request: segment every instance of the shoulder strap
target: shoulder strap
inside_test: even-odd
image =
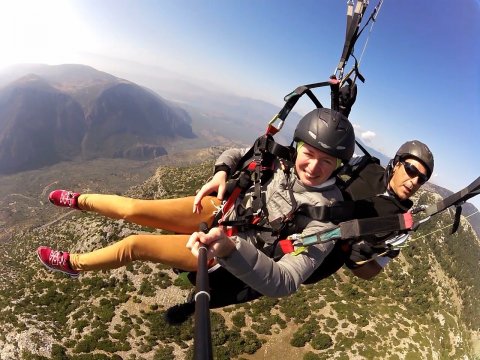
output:
[[[309,217],[315,220],[327,222],[331,222],[337,224],[343,221],[351,220],[354,216],[355,212],[355,201],[338,201],[331,205],[317,206],[305,205],[301,205],[295,213],[304,215]]]
[[[479,177],[469,185],[463,189],[432,205],[428,206],[425,210],[426,216],[431,216],[436,214],[446,209],[451,206],[458,205],[479,194],[480,194],[480,177]]]
[[[241,159],[236,169],[232,169],[232,177],[227,186],[227,200],[220,213],[218,214],[216,223],[224,223],[225,216],[235,203],[239,195],[245,192],[250,188],[254,186],[252,206],[252,213],[257,214],[263,209],[264,203],[261,188],[261,184],[267,181],[273,169],[273,160],[276,156],[289,162],[293,159],[294,152],[292,148],[278,144],[271,135],[266,134],[256,139],[253,145]]]
[[[352,165],[347,163],[340,171],[337,175],[337,185],[344,194],[345,196],[345,191],[351,184],[353,182],[358,178],[363,170],[370,164],[380,164],[380,160],[377,158],[372,156],[365,150],[366,155],[362,157],[362,158],[359,162]]]
[[[426,208],[427,218],[417,222],[413,222],[412,212],[408,212],[403,214],[351,220],[343,222],[333,229],[304,237],[300,236],[293,236],[289,239],[302,242],[302,248],[318,243],[341,239],[344,240],[357,239],[367,235],[374,235],[388,232],[401,231],[416,231],[421,224],[427,220],[433,215],[445,210],[451,206],[456,206],[470,198],[480,193],[480,176],[467,187],[434,204]],[[456,217],[460,216],[457,210]]]
[[[267,153],[285,160],[292,161],[293,157],[293,149],[290,147],[281,145],[276,142],[271,135],[265,134],[256,139],[252,146],[245,154],[240,160],[236,169],[232,169],[232,173],[239,172],[246,169],[252,161],[258,160],[260,159],[255,159],[255,155],[263,155]]]
[[[470,198],[480,194],[480,177],[479,177],[465,188],[432,205],[428,206],[425,210],[427,216],[429,217],[438,213],[446,209],[451,206],[455,206],[455,215],[453,224],[451,234],[454,234],[458,229],[460,222],[460,218],[462,211],[462,204]],[[420,225],[418,223],[417,227]]]

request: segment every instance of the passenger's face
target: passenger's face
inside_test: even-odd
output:
[[[307,186],[316,186],[321,184],[330,178],[337,165],[337,160],[336,158],[321,151],[307,144],[302,145],[297,152],[297,157],[295,163],[295,167],[299,178],[302,183]]]
[[[414,159],[408,159],[397,163],[393,170],[393,174],[389,183],[390,190],[394,192],[400,200],[404,200],[409,198],[414,195],[417,190],[421,187],[426,180],[427,169],[423,165],[422,163]]]

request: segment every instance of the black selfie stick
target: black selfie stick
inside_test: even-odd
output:
[[[197,360],[209,360],[213,359],[211,336],[210,315],[209,301],[210,301],[208,274],[207,255],[207,249],[205,245],[201,245],[199,248],[198,259],[198,267],[196,277],[195,304],[195,319],[194,354],[194,358]],[[200,230],[206,232],[208,229],[207,224],[203,223],[200,226]]]

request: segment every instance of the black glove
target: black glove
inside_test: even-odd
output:
[[[398,256],[400,250],[394,250],[387,247],[376,245],[374,246],[370,243],[364,240],[361,241],[356,242],[351,245],[351,253],[349,258],[345,263],[348,268],[353,269],[362,265],[357,263],[365,261],[372,259],[376,254],[382,254],[380,255],[392,258]]]
[[[350,256],[345,263],[347,267],[351,269],[361,266],[356,263],[358,262],[365,261],[372,258],[375,252],[371,244],[367,242],[362,240],[363,241],[356,242],[351,245],[351,251]]]

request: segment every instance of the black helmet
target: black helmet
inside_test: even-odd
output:
[[[429,179],[432,174],[434,167],[434,158],[432,153],[428,147],[423,143],[417,140],[413,140],[405,143],[399,148],[395,156],[395,163],[400,160],[408,158],[413,158],[421,162],[425,166],[427,170],[427,175]]]
[[[330,155],[345,161],[347,161],[353,156],[355,145],[355,136],[353,127],[348,119],[340,113],[326,108],[320,108],[310,112],[299,121],[294,133],[294,141],[302,141]]]

